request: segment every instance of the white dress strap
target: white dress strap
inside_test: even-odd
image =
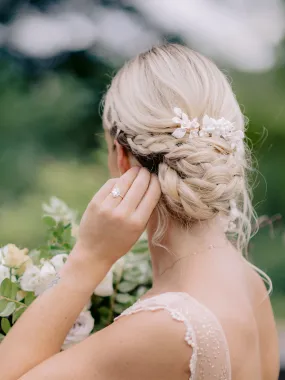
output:
[[[176,292],[168,292],[153,297],[138,301],[132,306],[123,312],[116,320],[122,317],[143,311],[153,311],[164,310],[168,312],[175,321],[183,322],[185,326],[185,341],[192,349],[192,354],[189,365],[190,375],[189,380],[231,380],[231,371],[229,351],[227,341],[221,325],[216,317],[210,310],[186,293]]]

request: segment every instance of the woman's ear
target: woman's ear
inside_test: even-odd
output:
[[[131,168],[131,165],[129,156],[126,150],[119,144],[117,140],[115,140],[114,143],[117,153],[117,165],[119,170],[121,174],[123,174]]]

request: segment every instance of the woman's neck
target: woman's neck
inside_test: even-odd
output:
[[[160,246],[155,246],[151,244],[152,238],[156,228],[148,227],[148,233],[153,271],[153,283],[155,287],[160,287],[171,286],[171,282],[177,284],[177,278],[181,279],[182,270],[188,273],[195,267],[200,260],[202,255],[216,251],[226,247],[229,243],[223,229],[223,225],[218,218],[210,221],[197,223],[187,230],[172,222],[170,222]]]

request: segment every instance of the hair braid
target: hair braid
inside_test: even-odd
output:
[[[250,221],[254,214],[251,203],[246,174],[249,163],[246,155],[238,161],[229,142],[219,137],[204,137],[194,138],[189,141],[187,137],[176,139],[172,135],[177,126],[172,120],[174,107],[179,107],[192,119],[196,118],[200,122],[206,114],[215,119],[224,118],[234,125],[240,131],[244,131],[244,118],[227,79],[213,62],[183,46],[171,44],[152,49],[148,52],[138,56],[124,66],[115,77],[106,95],[103,119],[104,125],[124,148],[133,154],[140,164],[158,175],[162,188],[163,196],[157,208],[160,216],[158,237],[163,235],[169,214],[184,225],[188,225],[197,221],[210,219],[219,214],[229,217],[231,199],[236,201],[239,213],[236,223],[235,237],[239,248],[246,251],[247,245],[250,235]]]

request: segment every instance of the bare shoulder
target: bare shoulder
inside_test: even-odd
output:
[[[278,342],[274,317],[268,293],[265,285],[259,274],[245,261],[239,265],[240,261],[234,261],[234,271],[228,271],[223,282],[229,285],[223,290],[222,288],[216,299],[211,301],[210,305],[219,319],[225,332],[230,352],[232,372],[236,378],[260,378],[262,373],[263,380],[277,380],[279,365]]]
[[[101,332],[108,340],[108,335],[116,344],[116,349],[108,353],[109,358],[114,366],[114,370],[109,368],[108,378],[117,379],[123,379],[127,378],[138,379],[172,379],[176,378],[189,379],[189,365],[192,353],[192,349],[185,341],[185,327],[183,323],[174,320],[169,313],[164,310],[160,310],[154,312],[144,311],[121,318],[108,328]]]
[[[264,377],[264,379],[277,379],[279,372],[279,361],[278,338],[276,324],[270,300],[270,296],[263,280],[259,274],[255,270],[251,270],[251,280],[253,292],[253,298],[254,316],[256,321],[260,345],[261,360]]]
[[[23,380],[51,379],[58,380],[76,379],[95,380],[128,380],[132,379],[141,380],[156,380],[160,379],[167,380],[179,379],[188,380],[190,375],[189,363],[192,356],[192,349],[185,341],[185,324],[173,320],[168,312],[160,310],[155,312],[145,311],[121,318],[106,328],[96,333],[81,343],[50,358],[24,376]]]

